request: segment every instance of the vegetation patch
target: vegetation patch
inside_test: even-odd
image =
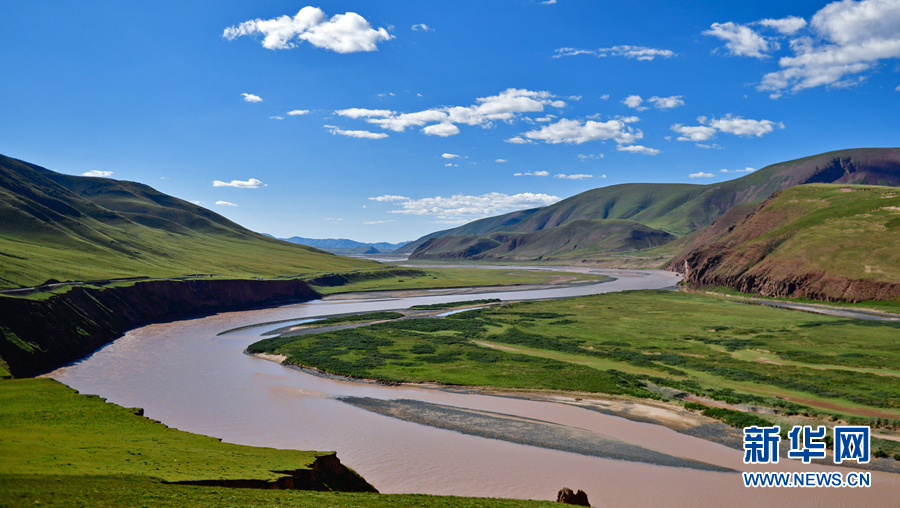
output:
[[[498,303],[502,300],[494,298],[495,299],[488,299],[474,300],[459,302],[453,302],[423,305],[417,305],[409,307],[412,310],[433,310],[450,309],[470,306],[486,304]]]

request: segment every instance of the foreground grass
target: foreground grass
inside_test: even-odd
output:
[[[440,319],[409,320],[317,335],[268,339],[253,345],[250,349],[285,354],[290,361],[346,375],[395,381],[427,381],[464,385],[575,390],[662,398],[677,390],[738,404],[768,405],[788,414],[815,411],[863,416],[900,417],[900,324],[843,319],[733,302],[711,296],[662,291],[635,291],[560,300],[512,304],[470,311]]]
[[[540,506],[539,502],[442,496],[358,494],[352,493],[241,489],[179,485],[165,482],[217,479],[256,479],[273,480],[281,475],[274,472],[306,468],[322,453],[243,446],[223,443],[216,439],[179,431],[137,415],[135,411],[107,403],[95,396],[82,395],[55,381],[47,379],[0,380],[0,508],[33,506],[80,507],[84,506],[107,507],[133,506],[177,507],[364,507],[413,506],[436,507],[491,507]]]
[[[396,495],[326,492],[237,489],[168,485],[146,477],[112,476],[91,476],[87,477],[0,475],[0,508],[33,508],[37,506],[50,506],[62,508],[106,507],[203,508],[254,508],[292,507],[315,508],[348,508],[353,507],[392,508],[396,507],[497,508],[559,506],[551,502],[406,494]]]

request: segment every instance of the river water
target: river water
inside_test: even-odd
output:
[[[874,472],[872,488],[746,489],[739,475],[611,460],[505,442],[429,427],[375,414],[336,400],[346,395],[387,399],[410,399],[538,419],[584,429],[659,451],[743,471],[851,471],[824,466],[804,466],[797,461],[782,459],[780,464],[750,468],[742,463],[742,452],[653,425],[635,422],[564,404],[410,387],[391,387],[317,377],[241,353],[264,333],[285,324],[267,324],[218,335],[224,331],[255,324],[352,312],[400,309],[415,305],[474,299],[472,294],[448,295],[436,290],[402,298],[333,299],[150,325],[134,330],[87,358],[48,375],[84,393],[94,393],[125,407],[143,407],[147,416],[174,428],[217,437],[231,443],[292,449],[335,450],[343,463],[355,469],[383,493],[418,493],[541,499],[555,499],[556,491],[565,486],[586,491],[593,506],[795,506],[892,506],[900,496],[900,475]],[[476,297],[515,300],[567,297],[634,289],[670,288],[679,278],[671,272],[596,270],[618,278],[612,282],[526,291],[485,292]]]

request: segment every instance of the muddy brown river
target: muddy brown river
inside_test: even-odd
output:
[[[334,299],[157,324],[136,329],[87,358],[48,375],[84,393],[93,393],[126,407],[143,407],[147,416],[172,427],[246,445],[310,450],[336,450],[341,461],[353,468],[383,493],[417,493],[540,499],[555,499],[556,491],[565,486],[586,491],[593,506],[750,507],[896,506],[900,495],[900,475],[874,472],[870,488],[744,488],[740,474],[607,459],[470,435],[387,417],[338,400],[341,396],[412,400],[537,420],[576,428],[666,454],[740,471],[852,471],[844,468],[810,465],[782,458],[779,465],[744,466],[741,451],[675,432],[665,427],[627,420],[567,404],[411,387],[394,387],[322,378],[243,354],[244,349],[269,330],[282,327],[285,323],[258,326],[218,335],[224,331],[255,324],[352,312],[402,309],[414,305],[471,300],[473,292],[455,295],[440,291],[425,291],[403,298]],[[679,278],[673,273],[653,270],[626,271],[595,270],[617,278],[603,284],[578,284],[561,288],[477,293],[479,298],[514,300],[568,297],[625,290],[672,287]]]

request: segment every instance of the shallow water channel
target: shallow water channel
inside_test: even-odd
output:
[[[445,291],[422,291],[405,298],[334,299],[242,312],[234,312],[137,328],[85,359],[48,375],[84,393],[95,393],[125,407],[144,407],[146,416],[182,430],[218,437],[228,442],[270,447],[337,451],[342,462],[355,469],[383,493],[418,493],[541,499],[555,499],[556,491],[565,486],[586,491],[593,506],[880,506],[891,506],[900,495],[900,475],[873,473],[873,486],[867,489],[806,488],[802,489],[744,488],[739,474],[705,471],[614,460],[484,438],[412,423],[374,413],[337,400],[341,396],[415,400],[535,419],[582,429],[661,452],[742,471],[851,471],[824,466],[803,466],[797,461],[782,459],[780,464],[754,468],[742,465],[742,452],[654,425],[639,423],[564,404],[415,387],[392,387],[317,377],[242,353],[265,332],[284,326],[284,322],[219,333],[248,325],[352,312],[401,309],[416,305],[489,298],[516,300],[576,296],[624,290],[671,287],[679,278],[673,273],[650,270],[628,271],[596,270],[617,278],[611,282],[544,289],[447,295]]]

